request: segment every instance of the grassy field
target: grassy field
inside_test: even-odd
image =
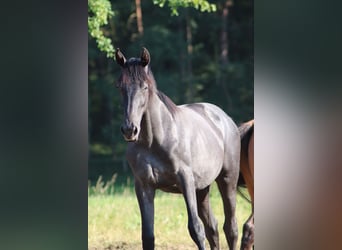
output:
[[[133,249],[141,249],[140,214],[137,201],[134,192],[131,187],[120,192],[109,194],[90,194],[88,197],[88,246],[90,250]],[[155,202],[155,235],[156,249],[180,250],[184,249],[197,249],[191,238],[187,230],[187,215],[184,200],[181,195],[165,193],[157,191]],[[224,218],[222,201],[215,183],[211,191],[210,201],[216,218],[219,224],[220,244],[222,249],[228,249],[225,237],[222,229]],[[250,214],[250,204],[239,195],[237,195],[237,218],[239,226],[239,245],[243,224]]]

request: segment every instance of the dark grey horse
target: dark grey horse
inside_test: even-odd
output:
[[[142,241],[143,249],[154,249],[154,204],[155,190],[160,189],[167,192],[182,193],[185,200],[188,216],[188,228],[191,236],[199,249],[205,249],[205,235],[209,242],[211,249],[219,249],[219,240],[217,224],[209,204],[209,187],[216,180],[223,199],[225,217],[224,230],[229,247],[235,250],[237,246],[238,231],[235,214],[236,202],[236,190],[239,173],[240,149],[240,137],[238,129],[232,120],[219,108],[213,104],[199,103],[177,106],[165,95],[157,90],[157,86],[150,68],[150,54],[144,47],[140,58],[131,58],[127,60],[118,48],[115,52],[116,60],[122,69],[117,86],[120,90],[123,99],[124,119],[121,130],[126,141],[128,140],[127,159],[135,177],[135,189],[141,213],[142,227]]]

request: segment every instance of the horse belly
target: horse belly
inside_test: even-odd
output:
[[[224,152],[223,147],[212,138],[212,139],[206,142],[200,143],[194,149],[193,147],[192,166],[193,172],[197,189],[202,189],[206,187],[212,183],[216,179],[220,172],[222,168],[224,156]]]
[[[182,125],[185,127],[192,127],[185,134],[184,138],[188,138],[187,145],[191,152],[191,166],[195,178],[196,186],[199,189],[205,188],[213,182],[220,173],[223,165],[226,143],[224,138],[227,131],[227,123],[229,123],[229,118],[221,109],[214,105],[206,103],[196,103],[194,104],[184,105],[184,119],[188,118],[187,123]]]

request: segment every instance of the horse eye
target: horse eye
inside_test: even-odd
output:
[[[147,90],[148,88],[148,86],[144,86],[143,90]]]

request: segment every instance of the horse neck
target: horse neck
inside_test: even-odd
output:
[[[161,144],[164,140],[170,133],[172,128],[174,126],[173,116],[169,110],[164,102],[159,98],[158,94],[154,92],[150,95],[148,106],[146,111],[143,116],[141,124],[141,142],[149,147],[153,144]]]

